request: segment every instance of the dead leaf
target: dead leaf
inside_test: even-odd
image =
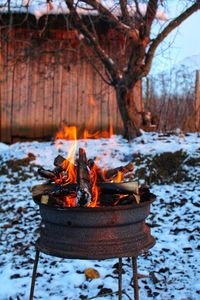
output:
[[[84,273],[87,279],[93,279],[100,278],[100,276],[99,272],[95,269],[91,268],[88,268],[84,270]]]

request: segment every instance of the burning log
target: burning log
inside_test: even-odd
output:
[[[95,168],[97,173],[97,177],[99,182],[103,182],[111,180],[118,176],[118,173],[121,172],[122,176],[122,177],[126,174],[133,171],[134,167],[134,166],[130,161],[127,165],[118,167],[113,169],[105,170],[101,168],[100,168],[95,164],[94,160],[90,159],[88,162],[88,165],[90,169]]]
[[[79,148],[79,155],[75,166],[72,162],[60,155],[55,158],[54,163],[55,168],[52,170],[47,170],[41,167],[37,172],[44,178],[48,179],[48,183],[40,185],[34,186],[32,190],[32,195],[35,200],[39,200],[44,204],[51,204],[60,205],[64,207],[69,206],[101,206],[124,205],[136,202],[138,203],[148,201],[152,199],[152,195],[147,187],[139,188],[138,182],[132,181],[124,182],[120,179],[126,174],[133,171],[134,167],[131,162],[126,165],[107,170],[98,167],[94,160],[87,160],[85,149]],[[112,182],[117,179],[121,182]],[[115,178],[119,176],[120,178]]]
[[[138,183],[136,182],[132,182],[112,183],[98,182],[97,185],[102,198],[107,194],[110,200],[110,206],[112,202],[111,199],[111,195],[115,195],[115,200],[114,200],[116,203],[117,197],[119,198],[119,195],[132,195],[137,196],[136,195],[140,194],[139,189]],[[79,186],[75,183],[65,184],[56,184],[50,183],[52,184],[42,184],[34,186],[33,186],[32,190],[32,194],[33,198],[37,199],[42,197],[43,195],[47,195],[51,197],[56,197],[67,196],[71,194],[71,193],[75,193],[78,187]],[[142,188],[142,200],[146,198],[146,193]]]
[[[58,167],[62,167],[63,162],[66,160],[63,156],[59,155],[54,159],[54,166]]]
[[[63,156],[59,155],[55,158],[54,163],[54,165],[55,167],[53,171],[54,173],[59,174],[64,171],[67,171],[67,173],[69,169],[73,169],[73,173],[75,174],[76,172],[76,168],[74,164],[69,161],[69,160],[64,158]]]
[[[42,197],[42,195],[55,196],[53,197],[65,196],[71,194],[71,193],[76,191],[77,185],[75,184],[68,184],[64,185],[56,184],[41,184],[32,187],[32,197],[36,199]]]
[[[79,156],[77,170],[77,188],[76,205],[79,206],[89,206],[90,203],[92,199],[92,193],[91,191],[92,189],[90,181],[90,177],[87,159],[85,150],[81,148],[79,150]]]
[[[138,195],[139,193],[139,186],[138,182],[126,182],[116,183],[102,182],[98,182],[97,184],[101,192],[102,193],[111,194],[115,193],[116,194],[123,194],[121,195],[128,194],[134,194]]]
[[[106,180],[110,180],[118,175],[118,172],[120,172],[124,175],[125,174],[133,171],[134,167],[134,166],[131,162],[127,164],[128,165],[118,167],[113,169],[105,170],[104,172],[104,176]]]

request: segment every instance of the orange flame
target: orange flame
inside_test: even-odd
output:
[[[64,126],[63,129],[60,130],[56,133],[55,140],[59,139],[72,140],[76,140],[77,138],[78,128],[75,126]],[[106,130],[99,130],[95,132],[91,132],[87,129],[86,128],[82,134],[83,139],[93,139],[106,138],[110,138],[113,134],[113,128],[111,124],[108,131]],[[76,132],[76,138],[74,138],[74,132]],[[79,134],[80,136],[80,133]]]
[[[75,206],[76,194],[74,193],[70,194],[72,195],[66,196],[65,197],[65,206],[68,207],[74,207]]]
[[[115,181],[115,182],[120,183],[122,180],[123,182],[123,173],[120,171],[118,171],[117,174]]]
[[[58,131],[54,139],[62,139],[71,140],[72,144],[69,149],[68,154],[65,160],[62,165],[63,171],[60,177],[55,182],[59,184],[65,184],[76,183],[77,179],[75,159],[77,146],[77,140],[78,128],[75,126],[64,126],[62,130]],[[99,206],[99,190],[97,184],[97,168],[96,164],[90,169],[90,174],[92,186],[92,201],[89,207],[94,207]],[[110,126],[108,131],[104,130],[100,130],[93,133],[88,131],[90,130],[85,129],[83,133],[83,139],[89,139],[110,138],[113,134],[113,128],[114,127]],[[76,194],[74,191],[73,193],[65,197],[65,206],[70,207],[75,206]],[[90,99],[90,104],[95,108],[96,104],[95,100],[92,96]],[[116,181],[119,182],[121,181],[122,175],[119,171]]]
[[[57,132],[55,137],[56,141],[58,139],[75,140],[77,139],[77,127],[75,126],[64,126],[62,129]]]
[[[99,206],[98,200],[99,198],[99,191],[97,185],[97,168],[95,163],[94,165],[91,169],[91,176],[90,174],[92,185],[92,199],[93,199],[90,205],[90,207],[95,207]]]

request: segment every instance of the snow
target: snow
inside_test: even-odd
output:
[[[158,196],[151,208],[151,213],[147,221],[151,228],[151,233],[156,239],[156,245],[146,254],[139,257],[138,262],[139,273],[151,276],[139,279],[140,299],[174,300],[200,300],[200,270],[199,266],[200,254],[199,234],[200,222],[199,205],[200,191],[200,164],[198,160],[194,166],[186,165],[190,181],[156,184],[152,183],[150,190]],[[0,300],[22,299],[27,300],[29,296],[34,256],[35,255],[34,246],[38,236],[38,227],[40,223],[40,217],[38,208],[32,199],[30,190],[33,185],[38,184],[41,180],[37,175],[37,166],[41,165],[49,169],[53,168],[53,160],[58,154],[66,155],[73,141],[58,140],[54,142],[30,142],[16,143],[10,146],[0,143],[1,174],[0,181],[0,217],[1,221],[0,244]],[[62,259],[41,254],[38,269],[35,291],[35,299],[64,300],[62,299],[74,300],[95,297],[103,287],[116,292],[118,285],[116,267],[117,259],[99,260],[101,261]],[[200,159],[200,136],[196,133],[186,135],[183,140],[177,135],[167,135],[156,133],[147,133],[143,132],[142,136],[129,143],[120,136],[114,136],[110,139],[90,140],[78,140],[78,147],[85,147],[89,158],[99,157],[99,165],[106,167],[111,167],[125,164],[139,154],[145,160],[135,169],[145,166],[147,155],[150,159],[159,153],[183,151],[191,158]],[[133,298],[133,290],[131,284],[132,268],[129,258],[123,258],[123,288],[127,294],[123,294],[123,300]],[[99,279],[87,280],[84,274],[84,269],[93,267],[101,274]],[[28,163],[23,165],[23,160],[31,153],[35,155],[35,159]],[[106,296],[102,299],[117,299],[116,293],[112,296]],[[12,166],[12,162],[21,160],[18,166]]]
[[[25,13],[29,13],[34,15],[38,20],[42,16],[48,14],[65,14],[69,13],[65,0],[52,0],[49,5],[46,0],[9,0],[11,1],[5,0],[0,0],[0,12],[4,12],[6,13],[10,11],[14,12]],[[89,6],[84,3],[80,1],[75,1],[78,5],[77,11],[80,15],[91,14],[95,15],[98,13]],[[109,1],[101,0],[102,4],[112,12],[116,16],[120,16],[121,12],[118,5],[114,1],[110,0]],[[157,11],[156,18],[163,21],[167,20],[168,18],[166,14],[163,10],[158,9]],[[133,16],[136,12],[136,7],[134,2],[128,6],[129,13]],[[146,11],[147,5],[143,3],[139,3],[139,8],[142,15],[145,15]]]

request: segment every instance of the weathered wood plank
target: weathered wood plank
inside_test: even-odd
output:
[[[14,57],[14,44],[12,40],[9,41],[9,43],[2,45],[1,50],[2,55],[1,57],[3,60],[2,65],[3,63],[4,72],[3,81],[1,81],[1,141],[6,142],[10,143],[12,139],[11,137],[12,119],[12,107],[13,87],[13,83],[14,65],[13,61]]]
[[[53,111],[53,83],[54,73],[51,64],[52,58],[51,54],[48,54],[48,46],[47,48],[47,55],[46,53],[45,58],[44,81],[44,136],[46,137],[50,137],[52,134],[52,123],[53,115],[52,117]]]
[[[61,125],[66,123],[67,125],[69,121],[69,114],[68,116],[69,108],[68,110],[69,94],[68,75],[69,70],[68,57],[68,51],[66,50],[63,54],[62,60],[63,60],[62,78],[61,91]]]
[[[61,96],[62,78],[62,68],[61,64],[56,64],[54,72],[54,80],[53,87],[54,85],[53,94],[53,118],[52,123],[53,131],[56,131],[58,128],[61,121]]]
[[[34,83],[35,81],[34,88],[36,89],[36,93],[35,110],[35,115],[34,134],[35,138],[40,138],[44,136],[44,79],[44,71],[45,69],[44,60],[43,56],[39,56],[37,61],[34,61],[34,66],[35,78]]]

